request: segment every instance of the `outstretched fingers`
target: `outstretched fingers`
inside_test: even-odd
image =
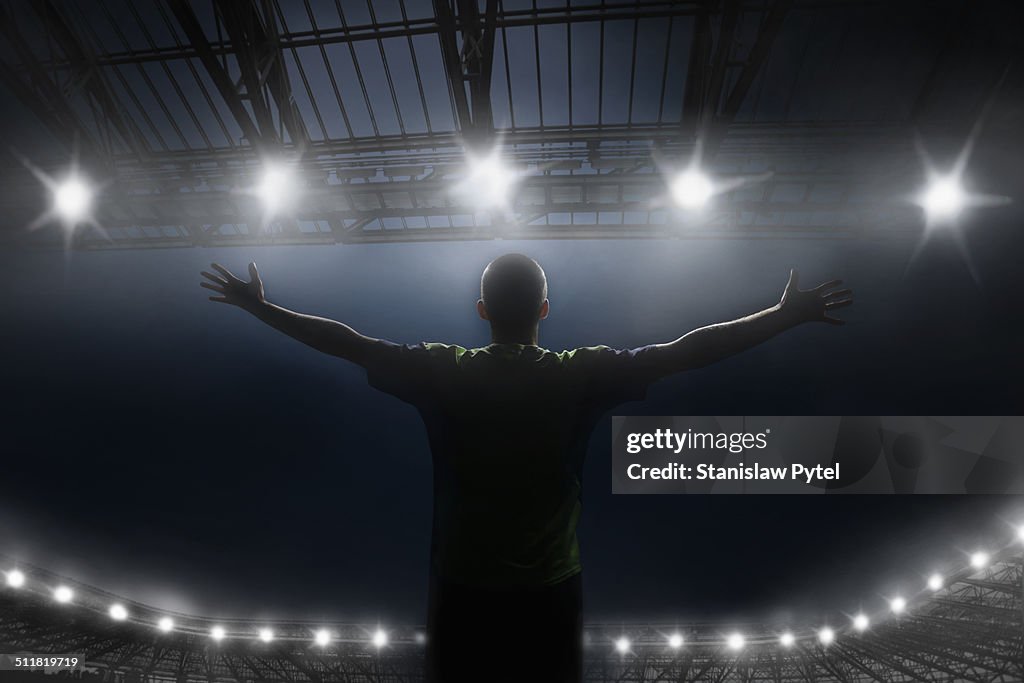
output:
[[[853,299],[849,298],[837,301],[831,301],[825,304],[826,310],[832,310],[847,307],[853,304]]]
[[[835,325],[845,325],[846,321],[826,315],[823,317],[823,321],[830,324]]]
[[[833,301],[848,298],[852,298],[853,293],[852,289],[841,289],[823,294],[822,297],[825,301]]]
[[[211,281],[217,284],[223,285],[227,285],[227,280],[220,275],[216,275],[207,271],[201,271],[201,275]]]
[[[842,284],[842,280],[837,279],[825,282],[819,285],[812,290],[817,293],[823,293],[828,290],[832,289]]]
[[[226,282],[235,281],[240,280],[224,267],[218,263],[212,263],[211,266],[222,275]]]
[[[200,285],[202,287],[221,294],[226,294],[226,290],[224,289],[224,285],[217,284],[206,282],[201,282]]]

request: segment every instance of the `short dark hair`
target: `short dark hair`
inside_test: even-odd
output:
[[[545,273],[539,264],[531,258],[519,253],[509,253],[494,259],[484,270],[481,280],[481,296],[492,326],[505,331],[520,330],[531,327],[538,322],[541,307],[547,296],[547,282]]]

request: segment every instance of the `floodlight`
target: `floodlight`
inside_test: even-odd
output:
[[[943,586],[943,578],[940,574],[936,573],[930,576],[927,583],[929,589],[936,591],[940,590]]]
[[[25,577],[23,573],[17,569],[13,569],[6,573],[6,582],[9,587],[15,588],[19,588],[23,586],[25,582]]]
[[[979,551],[971,555],[970,562],[971,566],[976,569],[981,569],[988,565],[990,558],[987,552]]]
[[[795,642],[795,637],[792,633],[787,631],[783,633],[780,637],[779,641],[782,646],[788,648],[793,646]]]
[[[834,640],[835,636],[834,631],[828,627],[824,627],[819,630],[818,635],[819,642],[823,645],[827,645],[831,644]]]
[[[254,193],[262,202],[267,213],[274,214],[286,208],[296,192],[294,175],[289,168],[277,163],[266,163],[259,184],[254,188]]]
[[[671,192],[674,199],[680,206],[690,209],[698,209],[704,206],[713,195],[714,189],[710,180],[703,174],[695,170],[689,170],[682,173],[674,179],[671,185]]]
[[[226,634],[224,628],[219,626],[214,626],[210,632],[210,636],[213,640],[218,641],[223,640]]]
[[[631,644],[629,639],[623,636],[616,640],[615,645],[616,650],[621,654],[627,654],[630,650]]]
[[[76,223],[84,219],[88,214],[92,199],[92,190],[80,179],[76,177],[70,177],[54,187],[53,192],[54,210],[61,219],[68,223]]]
[[[890,605],[891,611],[895,614],[900,614],[905,611],[906,605],[906,600],[902,597],[898,596],[890,600]]]
[[[426,635],[421,632],[417,632],[414,637],[415,643],[422,645],[426,643]]]
[[[670,635],[668,641],[670,647],[674,649],[680,648],[683,644],[683,638],[679,633],[675,633]]]
[[[744,636],[737,632],[736,633],[730,634],[727,639],[727,644],[730,649],[736,651],[743,649],[746,642]]]
[[[1024,541],[1024,524],[1020,525],[1017,530],[1017,535],[1019,540]]]
[[[267,643],[271,642],[274,637],[273,631],[269,628],[262,628],[259,632],[259,638],[262,642]]]
[[[858,613],[853,619],[853,625],[854,629],[861,632],[866,630],[870,626],[870,621],[868,617],[862,613]]]
[[[73,592],[71,588],[62,585],[57,587],[54,591],[54,598],[57,602],[64,603],[69,603],[73,597]]]
[[[382,629],[378,629],[373,635],[372,641],[374,646],[378,648],[381,648],[387,645],[388,641],[388,636],[386,632]]]
[[[125,607],[119,604],[113,604],[109,609],[109,614],[111,618],[117,621],[122,621],[126,619],[128,615],[127,611]]]
[[[497,150],[483,157],[467,154],[466,161],[466,173],[464,179],[456,185],[455,190],[466,202],[482,209],[502,208],[508,204],[510,193],[518,179],[516,172],[503,162]]]
[[[162,617],[158,622],[158,629],[164,632],[169,632],[173,630],[174,626],[174,621],[169,617]]]
[[[935,219],[947,219],[954,218],[964,207],[966,200],[966,195],[957,177],[951,175],[947,176],[934,178],[920,198],[920,203],[930,218]]]
[[[331,639],[330,633],[326,629],[321,629],[316,632],[315,637],[315,643],[322,647],[327,645],[330,643]]]

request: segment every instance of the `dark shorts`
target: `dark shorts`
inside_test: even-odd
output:
[[[465,681],[497,683],[579,683],[582,679],[582,604],[581,575],[577,574],[566,581],[551,586],[521,589],[485,589],[450,583],[436,578],[430,582],[426,664],[427,680],[431,683],[461,683]]]

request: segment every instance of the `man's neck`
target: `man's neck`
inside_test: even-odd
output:
[[[538,340],[538,333],[535,328],[532,332],[520,334],[509,334],[498,332],[492,329],[492,344],[516,344],[528,346],[537,346]]]

